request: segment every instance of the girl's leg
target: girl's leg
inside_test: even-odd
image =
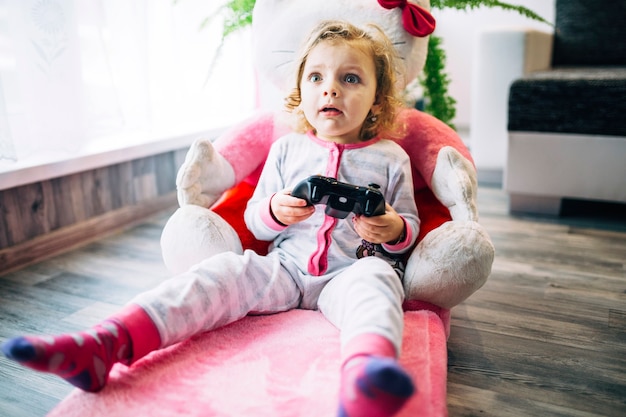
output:
[[[280,259],[276,253],[261,256],[247,249],[243,255],[227,252],[216,255],[200,263],[187,272],[162,283],[159,287],[138,296],[133,301],[144,309],[151,318],[159,331],[162,347],[169,346],[197,334],[218,328],[238,320],[249,314],[264,314],[285,311],[298,307],[302,296],[299,288],[292,277],[281,264]]]
[[[360,260],[332,279],[321,293],[318,305],[327,318],[341,330],[342,346],[342,366],[339,416],[356,416],[367,415],[373,417],[392,416],[398,412],[415,390],[412,380],[396,359],[401,346],[403,323],[403,314],[402,309],[403,293],[401,281],[389,264],[380,259],[372,257]]]
[[[278,257],[262,257],[249,250],[242,255],[227,253],[217,255],[203,262],[188,272],[166,281],[159,286],[138,296],[123,310],[94,327],[79,333],[56,336],[25,336],[10,340],[1,347],[7,357],[35,370],[54,373],[81,389],[94,392],[103,388],[113,365],[117,362],[132,363],[155,349],[166,347],[201,332],[213,329],[234,321],[252,312],[263,313],[282,311],[297,307],[300,299],[300,291],[290,276],[280,266]]]

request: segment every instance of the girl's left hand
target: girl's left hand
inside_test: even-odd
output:
[[[385,214],[377,216],[369,217],[358,215],[353,216],[352,220],[356,231],[361,238],[375,244],[394,242],[399,238],[404,230],[405,226],[404,222],[400,215],[386,202]]]

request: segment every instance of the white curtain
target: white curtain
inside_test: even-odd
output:
[[[207,27],[199,29],[203,20],[216,12],[226,0],[45,0],[0,0],[0,161],[39,157],[41,153],[72,154],[88,148],[93,140],[122,133],[161,131],[175,133],[220,126],[234,122],[253,109],[255,96],[248,30],[228,38],[219,57],[216,52],[221,40],[221,20],[219,16]]]

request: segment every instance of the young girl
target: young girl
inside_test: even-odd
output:
[[[131,364],[148,353],[240,319],[249,314],[267,314],[298,308],[318,310],[341,331],[342,357],[339,416],[393,416],[415,391],[411,378],[397,362],[403,327],[401,268],[399,257],[413,247],[419,228],[408,155],[395,143],[377,136],[393,122],[395,107],[395,60],[393,47],[381,31],[373,27],[363,30],[344,22],[330,21],[316,27],[303,50],[297,71],[296,87],[287,99],[286,107],[299,121],[297,131],[279,139],[271,149],[255,192],[246,209],[245,222],[258,239],[274,241],[268,254],[263,257],[249,250],[240,255],[230,252],[215,255],[186,272],[137,297],[124,309],[95,327],[80,333],[50,337],[25,336],[9,340],[2,348],[6,356],[36,370],[54,373],[83,390],[96,392],[105,386],[110,369],[117,362]],[[313,174],[320,174],[353,184],[378,184],[386,200],[386,213],[373,217],[354,215],[341,219],[326,215],[323,206],[308,206],[306,201],[289,194],[295,183]]]

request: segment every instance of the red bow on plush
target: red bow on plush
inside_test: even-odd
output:
[[[403,26],[407,32],[414,36],[423,37],[431,34],[435,29],[435,20],[431,14],[425,9],[415,4],[410,3],[406,0],[378,0],[379,4],[386,9],[392,9],[398,7],[402,9]]]

